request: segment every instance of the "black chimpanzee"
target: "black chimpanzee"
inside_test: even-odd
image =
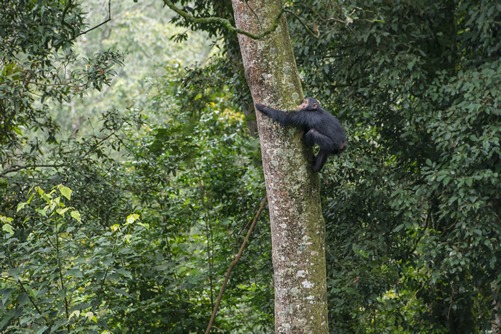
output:
[[[287,112],[270,108],[259,103],[255,105],[257,109],[279,123],[286,126],[291,125],[299,128],[303,130],[303,139],[306,145],[311,146],[318,144],[320,149],[312,164],[312,169],[316,172],[320,171],[327,159],[327,156],[331,154],[339,154],[345,150],[347,146],[347,142],[345,132],[338,119],[323,109],[321,107],[318,101],[308,96],[298,108],[300,110]]]

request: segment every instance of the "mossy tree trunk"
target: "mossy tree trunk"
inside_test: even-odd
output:
[[[318,175],[310,169],[311,150],[302,145],[301,136],[298,130],[284,128],[256,111],[260,139],[271,223],[273,255],[275,298],[275,333],[328,333],[326,283],[325,244],[325,225],[321,210]],[[303,95],[284,14],[278,28],[262,40],[256,40],[240,34],[239,41],[247,79],[254,101],[284,110],[291,110],[301,102]],[[282,2],[278,0],[232,0],[235,19],[237,28],[257,34],[271,26],[282,9]]]

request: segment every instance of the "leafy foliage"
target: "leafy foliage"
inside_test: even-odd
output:
[[[45,130],[48,136],[48,142],[55,142],[58,126],[49,116],[47,100],[52,99],[56,101],[68,100],[71,96],[80,95],[89,88],[102,89],[103,84],[109,84],[110,78],[114,75],[113,66],[120,63],[121,55],[112,51],[102,51],[86,61],[80,68],[68,69],[69,65],[75,63],[77,57],[70,48],[83,27],[83,16],[80,6],[69,1],[53,2],[8,1],[3,3],[0,18],[2,25],[0,36],[2,42],[0,46],[0,116],[0,142],[5,147],[0,153],[0,160],[7,161],[11,155],[9,151],[19,148],[18,143],[29,139],[29,130]],[[37,149],[37,144],[33,143],[32,150]]]
[[[311,94],[324,98],[349,126],[350,151],[333,165],[330,174],[324,176],[329,237],[331,246],[332,303],[337,307],[330,313],[335,332],[357,332],[369,327],[374,332],[411,332],[415,331],[460,333],[481,331],[490,328],[493,303],[497,300],[495,291],[500,286],[496,268],[500,252],[499,207],[499,135],[500,131],[499,96],[499,61],[494,55],[499,53],[499,43],[492,42],[499,30],[499,12],[494,1],[481,3],[434,1],[402,2],[368,2],[351,1],[338,5],[330,17],[318,13],[327,13],[328,1],[317,1],[315,7],[301,2],[292,4],[303,20],[318,26],[320,39],[311,39],[298,21],[291,24],[299,61]]]
[[[221,77],[213,76],[215,82],[204,82],[205,72],[194,71],[184,72],[178,61],[167,61],[161,76],[140,77],[142,97],[127,96],[131,82],[114,80],[120,108],[131,108],[128,112],[108,107],[97,119],[89,117],[89,122],[83,122],[81,115],[73,119],[74,111],[90,105],[89,116],[102,98],[88,93],[87,88],[102,89],[113,73],[111,66],[119,62],[117,52],[99,53],[93,58],[80,57],[71,49],[73,34],[61,45],[38,50],[33,40],[13,36],[20,28],[6,35],[31,47],[2,60],[2,90],[10,97],[2,100],[4,108],[17,111],[1,125],[11,126],[4,132],[0,192],[3,200],[0,206],[3,241],[0,245],[2,274],[0,284],[2,291],[0,331],[17,332],[147,332],[158,331],[174,333],[199,332],[206,326],[225,269],[245,231],[245,224],[253,215],[262,196],[262,176],[255,166],[257,142],[243,131],[243,118],[232,110],[231,95]],[[261,225],[254,236],[261,241],[250,246],[254,249],[234,271],[230,289],[220,311],[224,318],[217,324],[219,328],[234,328],[250,319],[246,313],[233,314],[234,306],[247,299],[249,313],[255,314],[255,320],[245,325],[243,330],[270,328],[270,257],[260,257],[262,253],[269,254],[269,230]],[[61,18],[80,14],[79,6],[39,2],[52,16],[44,17],[55,32],[66,27]],[[12,6],[12,12],[35,16],[29,3]],[[40,75],[28,83],[18,74],[29,69]],[[25,59],[44,59],[37,70]],[[70,134],[58,131],[60,122],[71,130]],[[43,191],[61,183],[65,184],[49,192]],[[17,101],[23,101],[23,109],[15,109]],[[55,104],[60,113],[50,112]],[[78,25],[75,35],[83,29]],[[57,115],[54,121],[48,114]]]

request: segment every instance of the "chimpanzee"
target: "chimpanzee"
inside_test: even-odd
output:
[[[313,171],[319,172],[325,163],[329,154],[339,154],[345,150],[347,146],[347,141],[345,132],[338,119],[322,108],[316,99],[309,97],[308,96],[298,108],[300,110],[287,112],[270,108],[259,103],[255,105],[258,110],[283,125],[288,126],[288,125],[297,127],[303,130],[303,139],[306,145],[311,146],[318,144],[320,149],[318,154],[314,159],[312,166]]]

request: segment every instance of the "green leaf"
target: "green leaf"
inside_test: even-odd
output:
[[[70,216],[80,222],[81,222],[81,216],[79,212],[80,211],[74,210],[73,209],[70,213]]]
[[[73,319],[71,318],[76,317],[78,318],[80,315],[80,310],[75,310],[70,314],[69,319]]]
[[[14,291],[17,291],[14,289],[0,289],[0,294],[2,297],[2,301],[3,305],[6,305],[7,302],[10,297]]]
[[[11,225],[9,224],[5,224],[2,226],[2,230],[10,234],[14,234],[14,231]]]
[[[405,224],[401,224],[397,226],[393,229],[393,232],[398,232],[404,228]]]
[[[71,269],[67,271],[66,274],[73,277],[78,278],[82,278],[83,276],[82,272],[80,271],[82,270],[76,269]]]
[[[57,209],[56,210],[56,211],[59,215],[64,216],[64,214],[71,208],[59,208]]]
[[[40,334],[41,334],[45,333],[48,328],[49,327],[45,325],[41,325],[43,326],[39,327],[37,332],[35,333]]]
[[[58,187],[61,194],[69,200],[71,200],[71,198],[72,190],[69,188],[63,185],[59,185]]]
[[[126,219],[126,223],[127,225],[130,224],[135,223],[133,222],[140,218],[139,214],[131,214],[129,215],[128,215]]]
[[[130,279],[132,279],[132,275],[131,272],[122,268],[120,268],[116,270],[116,272]]]
[[[24,208],[28,203],[29,202],[20,202],[22,203],[18,203],[17,208],[17,212],[18,212]]]
[[[0,215],[0,222],[9,223],[11,223],[13,220],[13,218],[4,216],[2,215]]]
[[[18,269],[14,268],[8,270],[8,275],[12,277],[12,279],[17,281],[19,279],[20,271]]]

